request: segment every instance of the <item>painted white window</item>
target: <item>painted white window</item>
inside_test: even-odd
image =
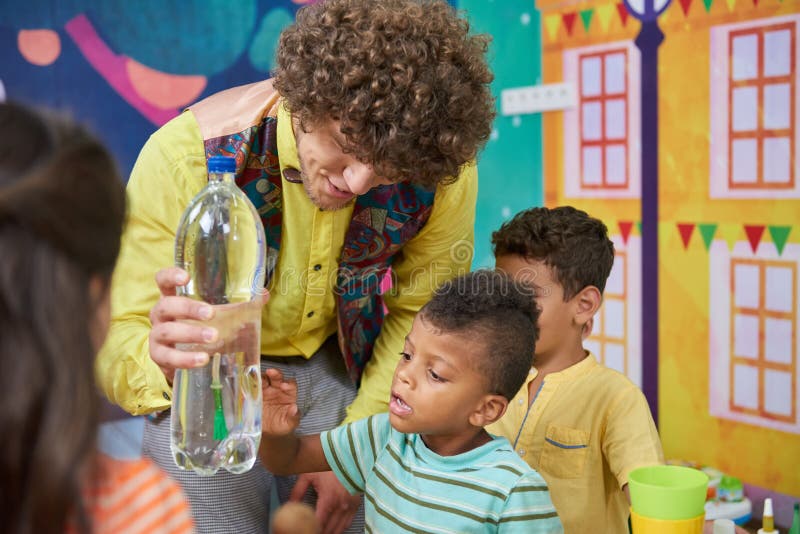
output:
[[[641,340],[641,237],[630,235],[626,245],[620,235],[611,236],[616,251],[614,265],[604,290],[603,303],[595,316],[592,334],[584,343],[585,348],[593,353],[601,363],[624,374],[640,388],[642,383]]]
[[[800,140],[797,135],[797,125],[800,118],[797,58],[800,51],[798,36],[800,16],[794,15],[715,27],[711,29],[710,162],[710,193],[712,198],[800,198],[800,158]]]
[[[629,40],[605,45],[565,50],[563,58],[564,68],[564,81],[575,84],[578,102],[577,107],[564,111],[565,159],[565,197],[622,198],[637,198],[640,194],[640,63],[638,50]]]
[[[755,255],[747,242],[737,242],[731,253],[724,240],[715,240],[710,248],[710,371],[709,375],[710,411],[712,415],[754,425],[800,434],[800,411],[798,361],[798,302],[800,295],[798,284],[798,270],[800,266],[800,246],[787,243],[780,257],[773,243],[761,242]]]

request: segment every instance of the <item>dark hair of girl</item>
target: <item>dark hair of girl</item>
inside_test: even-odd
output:
[[[91,529],[81,499],[81,489],[91,464],[98,421],[98,397],[94,382],[93,365],[96,347],[92,343],[92,324],[100,299],[90,297],[90,280],[101,280],[106,291],[119,250],[125,211],[124,189],[111,155],[82,128],[62,118],[45,117],[16,104],[0,103],[0,396],[0,501],[4,510],[0,531],[18,533],[63,532],[70,517],[80,532]]]

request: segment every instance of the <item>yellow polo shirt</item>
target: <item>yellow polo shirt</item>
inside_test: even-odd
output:
[[[165,409],[171,405],[171,389],[161,371],[149,356],[148,337],[151,326],[149,312],[160,296],[153,277],[159,269],[173,265],[175,232],[184,209],[208,181],[202,137],[194,115],[188,110],[155,132],[142,149],[127,186],[129,217],[122,241],[122,247],[112,282],[112,320],[109,334],[96,362],[97,381],[108,398],[132,414],[143,414]],[[283,181],[282,246],[271,286],[271,297],[262,314],[261,354],[309,358],[337,328],[334,288],[339,257],[352,212],[352,206],[336,211],[321,211],[310,202],[302,185]],[[455,183],[437,188],[431,217],[421,231],[404,246],[392,266],[397,289],[384,297],[389,312],[364,373],[356,400],[348,409],[348,421],[386,410],[393,372],[414,316],[440,283],[469,270],[472,258],[473,231],[477,193],[477,170],[469,164]],[[300,168],[289,112],[279,106],[277,140],[281,170],[287,167]]]
[[[547,375],[533,401],[529,402],[528,386],[538,373],[533,367],[522,388],[512,401],[502,419],[487,428],[490,433],[508,438],[520,456],[546,480],[553,501],[566,533],[626,533],[629,506],[622,488],[627,483],[629,472],[637,467],[663,463],[663,450],[646,400],[640,389],[625,376],[598,363],[593,355],[589,354],[584,360],[560,372]]]

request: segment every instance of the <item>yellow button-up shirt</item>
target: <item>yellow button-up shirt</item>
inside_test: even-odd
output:
[[[134,415],[166,409],[171,403],[171,389],[162,372],[149,356],[148,337],[151,326],[148,314],[160,295],[153,276],[160,269],[174,264],[174,237],[181,216],[188,203],[208,182],[202,137],[194,115],[188,110],[154,133],[142,149],[127,186],[129,217],[122,241],[122,247],[112,282],[112,320],[109,335],[95,363],[99,384],[109,399]],[[339,258],[354,206],[334,211],[321,211],[310,202],[302,185],[283,181],[282,245],[272,283],[270,299],[262,315],[261,352],[268,355],[311,357],[327,338],[337,330],[336,306],[333,292]],[[474,165],[468,165],[455,183],[437,188],[431,217],[418,234],[406,243],[392,265],[396,289],[384,296],[389,313],[374,347],[373,355],[364,371],[358,395],[348,410],[348,422],[385,410],[389,399],[391,378],[414,316],[440,283],[468,270],[472,259],[473,230],[477,192],[477,173]],[[278,111],[277,143],[281,168],[300,168],[289,112],[281,105]]]
[[[627,483],[629,472],[637,467],[663,463],[662,447],[646,400],[640,389],[625,376],[598,363],[593,355],[589,355],[580,362],[560,372],[548,374],[530,403],[529,385],[539,372],[533,367],[522,388],[511,402],[503,418],[486,429],[491,433],[508,438],[519,455],[546,480],[555,506],[566,533],[626,533],[629,506],[622,488]]]

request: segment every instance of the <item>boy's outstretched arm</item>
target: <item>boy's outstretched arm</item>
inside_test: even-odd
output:
[[[298,437],[294,433],[301,419],[297,405],[297,382],[285,380],[281,372],[276,369],[269,369],[263,375],[262,386],[263,404],[262,423],[262,433],[259,456],[265,467],[272,473],[280,476],[300,473],[326,471],[330,470],[321,445],[319,434]]]

